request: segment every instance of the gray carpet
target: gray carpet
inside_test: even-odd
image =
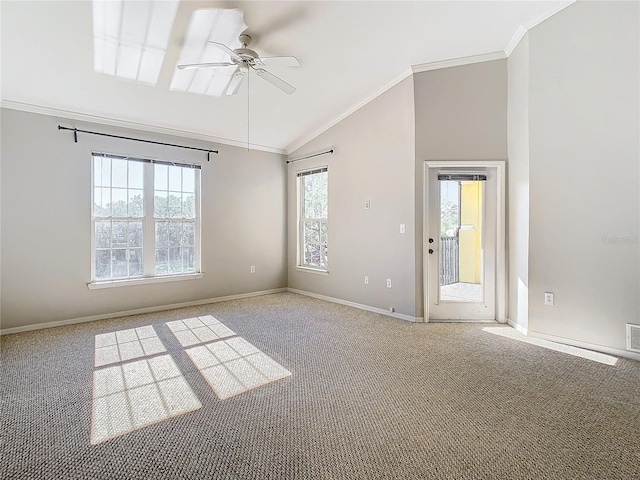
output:
[[[415,324],[284,292],[273,295],[6,336],[2,338],[1,437],[0,477],[10,479],[386,479],[640,479],[640,363],[622,359],[613,367],[484,332],[485,324]],[[152,325],[202,407],[94,445],[90,445],[95,335]],[[168,328],[165,322],[210,314],[292,373],[287,377],[220,401]]]

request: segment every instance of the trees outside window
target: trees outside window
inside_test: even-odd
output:
[[[200,169],[196,166],[103,154],[93,154],[93,193],[92,226],[93,238],[92,281],[96,282],[199,272],[199,193]]]
[[[328,267],[328,170],[326,166],[321,168],[298,173],[299,209],[299,244],[298,265],[304,267],[327,271]]]

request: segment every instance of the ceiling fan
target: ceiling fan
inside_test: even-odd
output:
[[[285,93],[290,95],[296,91],[296,88],[264,69],[263,66],[278,66],[299,67],[300,63],[297,58],[293,56],[261,57],[253,50],[247,48],[252,39],[250,35],[246,34],[242,34],[238,37],[242,47],[234,50],[221,43],[208,41],[230,57],[230,61],[226,62],[186,64],[180,64],[176,67],[181,70],[187,69],[227,67],[232,67],[236,69],[235,73],[232,76],[226,90],[226,95],[233,95],[237,93],[245,75],[249,72],[250,69],[254,70],[259,77],[273,85]]]

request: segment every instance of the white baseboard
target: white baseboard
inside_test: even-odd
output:
[[[383,309],[336,298],[305,291],[292,288],[288,288],[287,291],[294,293],[311,297],[330,302],[348,306],[375,313],[377,313],[399,319],[416,323],[423,322],[423,317],[417,317],[389,311]]]
[[[438,319],[430,318],[428,323],[472,323],[495,324],[502,324],[494,319]]]
[[[640,354],[628,351],[580,341],[565,338],[533,331],[528,329],[528,336],[535,338],[538,338],[576,347],[608,354],[619,357],[622,357],[640,361]]]
[[[524,327],[518,324],[510,319],[507,319],[507,323],[516,330],[524,335],[527,335],[527,328]]]
[[[64,320],[4,329],[0,329],[0,335],[6,335],[55,327],[139,314],[150,313],[187,307],[266,295],[284,292],[290,292],[311,297],[330,302],[348,306],[411,322],[423,322],[425,318],[411,316],[336,298],[296,289],[283,287],[279,288],[193,301],[142,308]],[[619,349],[588,343],[528,330],[509,319],[507,323],[524,335],[591,350],[640,361],[640,354]]]
[[[277,293],[286,292],[287,288],[279,288],[239,294],[172,304],[163,305],[123,311],[64,320],[3,329],[0,330],[0,335],[6,335],[29,331],[51,328],[61,326],[94,321],[139,314],[150,313],[169,310],[186,307],[202,305],[219,302],[260,296]]]

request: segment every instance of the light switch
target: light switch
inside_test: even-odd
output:
[[[400,224],[400,232],[401,234],[405,234],[406,232],[406,224]]]

